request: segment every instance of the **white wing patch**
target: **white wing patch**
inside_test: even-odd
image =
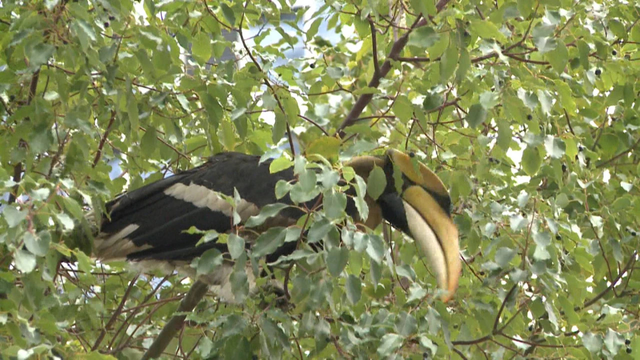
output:
[[[206,207],[213,211],[221,212],[228,217],[233,217],[233,206],[227,202],[214,191],[204,186],[195,184],[193,182],[188,185],[177,183],[166,189],[164,193],[177,199],[189,202],[195,206],[201,208]],[[236,210],[243,222],[251,216],[259,214],[259,208],[255,205],[243,199],[236,205]]]
[[[447,288],[448,280],[446,259],[437,237],[434,232],[428,224],[414,208],[406,202],[403,202],[409,228],[413,238],[419,245],[422,251],[427,258],[433,270],[435,271],[438,285],[441,288]]]
[[[123,260],[129,254],[151,248],[152,246],[148,245],[136,246],[133,241],[126,238],[140,227],[136,224],[131,224],[114,234],[106,234],[102,233],[97,236],[94,243],[94,252],[99,259],[106,260]]]

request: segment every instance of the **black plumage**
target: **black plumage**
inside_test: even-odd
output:
[[[260,208],[268,204],[279,202],[291,204],[288,195],[277,201],[274,191],[276,183],[280,180],[288,181],[294,178],[292,168],[273,174],[269,170],[272,159],[259,164],[260,157],[237,153],[221,153],[210,158],[208,162],[201,166],[166,178],[122,195],[106,205],[107,213],[103,220],[97,246],[99,257],[101,243],[131,225],[138,225],[136,229],[124,237],[135,246],[124,246],[124,252],[119,252],[113,248],[108,249],[109,257],[120,258],[125,257],[130,260],[189,260],[200,255],[208,249],[216,248],[223,253],[227,252],[227,246],[213,241],[195,247],[202,235],[186,233],[189,228],[194,227],[200,230],[214,230],[220,233],[226,233],[233,228],[232,218],[221,210],[228,203],[219,201],[217,211],[206,206],[198,207],[191,201],[186,201],[167,194],[166,191],[179,184],[186,186],[196,185],[232,197],[236,189],[243,199],[256,208],[244,211],[250,215],[256,215]],[[291,207],[283,209],[279,216],[294,219],[299,218],[303,213],[299,210]],[[113,240],[110,246],[117,246]]]

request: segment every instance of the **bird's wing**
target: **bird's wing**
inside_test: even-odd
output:
[[[291,170],[270,174],[268,161],[258,165],[259,157],[235,153],[222,153],[213,157],[203,166],[166,178],[125,194],[107,204],[108,215],[104,219],[94,247],[96,256],[104,260],[118,259],[141,260],[189,260],[212,248],[216,248],[223,253],[227,251],[226,245],[212,241],[196,247],[200,234],[189,234],[184,232],[193,226],[201,230],[215,230],[221,234],[232,229],[234,208],[218,194],[233,196],[236,188],[242,200],[236,204],[235,210],[244,221],[253,215],[257,214],[264,205],[277,202],[274,192],[275,184],[282,179],[288,181],[294,178]],[[299,216],[290,208],[284,216]],[[279,202],[291,203],[287,196]]]

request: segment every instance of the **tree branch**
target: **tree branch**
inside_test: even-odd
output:
[[[378,71],[374,74],[367,87],[376,88],[379,86],[381,79],[387,75],[391,69],[391,61],[397,61],[398,58],[401,52],[407,44],[409,36],[414,29],[426,25],[426,21],[419,15],[409,30],[393,44],[392,48],[385,61]],[[341,137],[344,135],[343,130],[347,127],[356,123],[358,118],[373,98],[373,94],[369,93],[360,96],[349,113],[336,132]]]
[[[93,165],[92,163],[92,168],[96,168],[95,167],[98,163],[102,155],[103,148],[108,136],[108,135],[115,120],[116,112],[112,110],[111,117],[103,135],[99,142],[98,149],[94,158]]]
[[[176,311],[180,315],[174,315],[164,327],[147,351],[146,351],[141,359],[144,360],[153,359],[159,357],[179,330],[182,328],[186,316],[184,313],[192,311],[204,296],[208,289],[208,285],[198,280],[193,283],[193,284]]]
[[[372,51],[373,55],[374,71],[374,76],[380,76],[380,71],[377,51],[378,51],[377,47],[376,32],[375,24],[370,15],[368,19],[370,25],[372,40]]]
[[[640,137],[630,148],[616,155],[610,159],[602,162],[600,164],[596,165],[596,168],[600,168],[616,160],[634,150],[640,143]]]
[[[108,322],[102,329],[99,335],[91,349],[91,351],[97,350],[105,336],[107,331],[112,327],[115,322],[117,318],[122,312],[126,301],[138,278],[137,274],[131,281],[120,302],[120,303],[115,311],[112,315]]]
[[[585,302],[581,307],[574,309],[576,311],[582,310],[594,304],[604,296],[610,291],[612,290],[615,285],[620,279],[632,266],[635,262],[638,252],[634,251],[629,260],[623,269],[619,273],[617,277],[611,283],[608,287],[598,294],[592,299]]]

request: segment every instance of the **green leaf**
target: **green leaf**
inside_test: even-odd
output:
[[[227,240],[227,244],[230,255],[232,259],[236,259],[245,253],[245,240],[241,237],[233,233],[229,233]]]
[[[368,240],[368,244],[366,250],[368,255],[374,262],[379,264],[383,260],[385,248],[383,240],[379,236],[375,235],[367,235],[364,237]]]
[[[565,143],[562,139],[551,136],[547,136],[545,139],[545,150],[552,158],[559,159],[563,157],[565,153],[566,147]]]
[[[533,237],[536,244],[536,248],[532,257],[536,260],[548,260],[551,258],[550,254],[547,249],[551,242],[551,235],[547,232],[539,232],[535,233]]]
[[[340,147],[341,142],[338,138],[334,137],[322,137],[312,142],[306,149],[306,154],[309,155],[314,154],[318,154],[322,156],[327,159],[337,159]]]
[[[518,0],[517,3],[517,7],[518,11],[520,14],[524,19],[528,19],[529,17],[532,13],[535,8],[534,1],[532,0]]]
[[[39,44],[30,45],[25,47],[25,54],[29,62],[29,65],[33,67],[38,67],[47,63],[49,59],[53,56],[56,48],[52,45],[44,43],[37,43]]]
[[[505,247],[502,247],[497,250],[495,257],[495,260],[498,265],[502,268],[507,268],[510,262],[516,254],[516,250]]]
[[[410,46],[414,46],[422,48],[427,48],[432,46],[439,40],[440,36],[433,28],[424,26],[417,29],[410,34],[409,39],[407,44]]]
[[[510,124],[506,121],[501,119],[502,120],[498,120],[498,132],[497,145],[506,151],[510,148],[512,133]]]
[[[602,335],[594,334],[590,332],[586,332],[582,337],[583,344],[587,350],[592,353],[598,353],[602,350],[603,344]]]
[[[220,7],[226,20],[228,21],[229,25],[234,26],[236,22],[235,14],[234,10],[229,7],[226,3],[222,2],[221,1],[220,6]]]
[[[307,168],[298,174],[298,182],[302,188],[302,190],[306,192],[310,192],[314,190],[316,186],[317,182],[317,176],[315,171],[311,169]]]
[[[213,49],[211,45],[211,39],[210,35],[204,32],[200,32],[193,38],[192,49],[193,54],[199,62],[203,63],[209,61],[212,55]]]
[[[360,277],[351,274],[347,277],[346,284],[346,292],[347,298],[351,304],[356,304],[361,298],[362,287]]]
[[[16,227],[18,225],[24,220],[25,220],[29,212],[25,210],[19,210],[12,206],[7,206],[2,209],[1,214],[4,218],[10,228]]]
[[[271,174],[277,173],[281,171],[289,168],[293,166],[293,161],[288,159],[284,155],[273,160],[270,165],[269,168]]]
[[[328,218],[333,219],[339,219],[344,215],[347,202],[347,198],[345,194],[336,191],[332,189],[328,189],[323,194],[323,208],[325,213]]]
[[[557,40],[552,37],[543,36],[543,37],[534,38],[534,44],[535,44],[537,48],[539,53],[542,54],[549,52],[557,48]]]
[[[437,8],[436,10],[435,4],[429,1],[419,0],[411,0],[410,2],[413,9],[415,9],[416,14],[422,14],[423,16],[434,15],[437,13]]]
[[[321,240],[328,234],[330,230],[334,228],[334,225],[326,218],[322,217],[314,222],[311,226],[308,232],[307,239],[309,243],[317,242]]]
[[[585,70],[588,70],[590,66],[589,65],[589,57],[590,49],[588,45],[585,41],[581,40],[577,40],[577,45],[579,53],[579,57],[580,63]]]
[[[275,120],[274,124],[272,128],[272,140],[275,145],[284,137],[286,130],[287,119],[286,115],[282,114],[281,112],[277,111],[276,113]]]
[[[610,157],[617,153],[620,144],[620,140],[616,135],[609,133],[610,134],[605,134],[600,137],[599,144],[602,150],[602,154],[607,157]]]
[[[469,52],[466,48],[462,48],[460,52],[459,60],[459,64],[458,68],[456,72],[456,83],[461,84],[465,79],[466,81],[466,76],[468,71],[471,67],[471,60]]]
[[[423,101],[423,106],[424,110],[428,112],[437,108],[440,107],[443,103],[442,97],[438,94],[434,94],[428,93],[425,97]]]
[[[251,216],[245,223],[245,227],[249,228],[254,227],[261,225],[269,218],[276,216],[280,211],[289,206],[290,205],[279,203],[269,204],[264,206],[260,211],[259,215]]]
[[[36,265],[36,259],[35,255],[25,250],[20,249],[14,252],[14,259],[16,267],[18,270],[26,274],[31,272],[35,269]]]
[[[196,272],[198,276],[205,275],[213,273],[215,269],[219,266],[223,264],[223,255],[218,250],[214,248],[205,251],[200,258],[195,261],[197,261]]]
[[[234,298],[236,302],[240,303],[244,302],[245,297],[249,294],[248,277],[244,265],[239,263],[235,263],[242,266],[234,266],[234,270],[230,275],[229,280]]]
[[[545,56],[546,60],[550,63],[555,71],[559,73],[563,73],[565,68],[568,61],[568,51],[566,46],[561,40],[554,49],[546,53]]]
[[[222,145],[225,149],[229,151],[233,151],[235,147],[236,134],[235,133],[233,124],[229,121],[222,121],[219,131],[218,136]]]
[[[151,154],[156,148],[158,143],[156,129],[152,127],[148,127],[145,132],[140,141],[140,148],[143,152],[147,154]]]
[[[408,121],[413,117],[413,106],[411,102],[407,97],[403,95],[399,95],[396,100],[392,108],[395,114],[401,121],[406,123]]]
[[[386,175],[382,169],[378,166],[374,166],[374,167],[370,173],[368,179],[367,188],[367,192],[373,200],[377,200],[382,193],[383,193],[385,189],[387,184]]]
[[[401,347],[405,339],[400,335],[392,333],[384,335],[381,340],[380,346],[378,347],[377,352],[383,359],[388,357]]]
[[[42,231],[37,234],[34,234],[28,231],[24,235],[23,240],[27,249],[33,254],[37,256],[45,256],[49,249],[49,245],[51,241],[51,235],[46,231]]]
[[[439,64],[440,72],[440,80],[445,84],[454,73],[458,62],[458,49],[456,41],[451,41],[448,48],[443,55]]]
[[[507,37],[501,32],[495,24],[487,20],[483,20],[475,19],[471,21],[471,22],[468,28],[470,33],[479,37],[486,39],[492,40],[496,40],[501,43],[505,43],[507,41]]]
[[[418,329],[418,324],[416,318],[410,314],[403,311],[399,313],[395,325],[395,329],[398,334],[405,336],[410,336],[416,333]]]
[[[466,120],[470,127],[475,129],[477,127],[481,124],[485,122],[487,116],[487,112],[484,107],[480,104],[475,104],[470,107]]]
[[[326,261],[328,270],[331,275],[335,277],[339,276],[342,272],[348,261],[349,257],[349,250],[345,247],[335,247],[327,252]]]
[[[71,28],[77,37],[80,43],[82,50],[85,51],[97,40],[96,34],[92,26],[86,21],[82,19],[74,19],[71,23]]]
[[[523,152],[522,161],[522,165],[524,170],[527,175],[532,176],[536,174],[540,168],[542,162],[542,158],[537,148],[528,146]]]
[[[256,244],[252,248],[252,255],[257,258],[262,257],[266,255],[271,254],[276,251],[276,249],[284,244],[286,233],[286,229],[281,227],[275,227],[269,229],[265,232],[260,235],[256,241]]]

